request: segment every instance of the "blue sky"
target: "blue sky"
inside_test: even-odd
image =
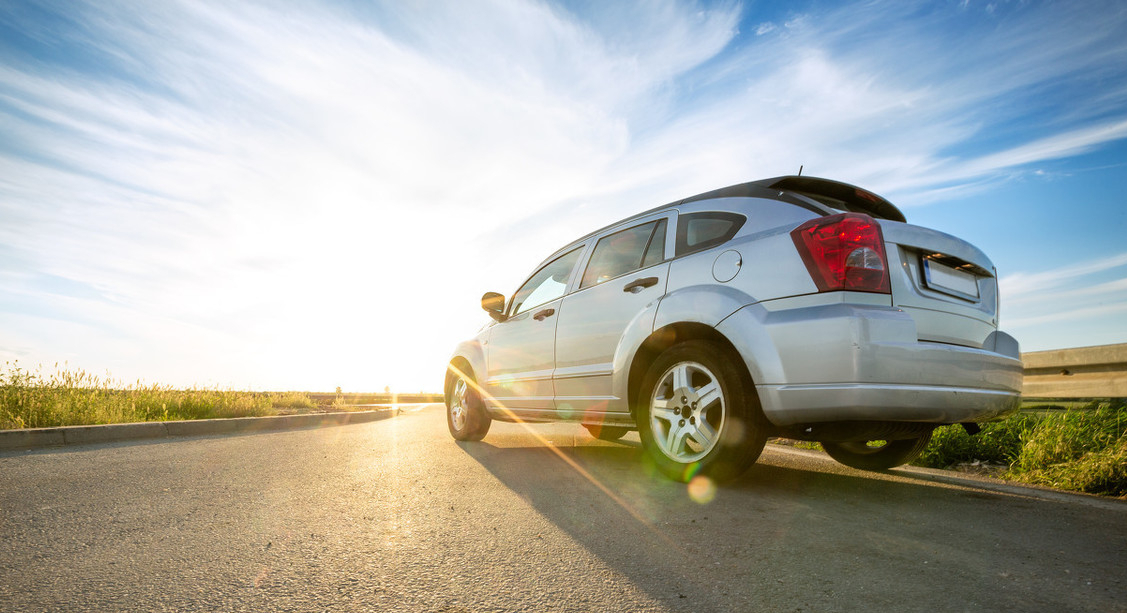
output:
[[[798,171],[858,184],[892,199],[914,222],[966,238],[991,255],[1002,279],[1002,326],[1031,350],[1127,342],[1127,6],[1120,2],[910,2],[528,2],[204,1],[0,2],[0,359],[49,370],[56,363],[125,381],[265,389],[438,390],[448,351],[485,321],[477,300],[487,289],[509,294],[536,262],[573,237],[634,212],[716,187]]]

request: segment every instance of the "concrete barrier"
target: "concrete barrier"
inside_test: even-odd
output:
[[[51,446],[90,444],[132,440],[190,436],[261,432],[303,428],[312,428],[370,422],[393,417],[399,413],[399,408],[392,407],[384,409],[365,411],[277,416],[118,424],[27,429],[0,431],[0,451]]]
[[[1127,397],[1127,343],[1079,348],[1034,352],[1021,354],[1024,365],[1024,386],[1023,395],[1028,398],[1116,398]]]

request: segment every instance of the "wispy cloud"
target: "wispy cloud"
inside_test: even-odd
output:
[[[594,3],[585,7],[539,2],[316,4],[122,1],[23,9],[0,6],[0,18],[25,37],[0,48],[0,256],[3,358],[101,360],[127,379],[138,373],[170,382],[253,380],[262,387],[432,385],[421,369],[443,362],[448,345],[481,320],[471,305],[483,289],[511,290],[532,263],[575,235],[648,206],[724,184],[807,169],[919,203],[996,182],[1013,169],[1087,151],[1126,136],[1125,12],[1113,2],[1085,11],[1038,3],[1007,5],[988,18],[976,8],[905,2],[868,2],[764,16],[756,4],[676,2]],[[1097,82],[1093,95],[1077,99],[1070,88]],[[1015,294],[1039,280],[1008,279]],[[371,349],[398,346],[396,356]]]
[[[1027,329],[1033,326],[1045,326],[1049,324],[1064,324],[1074,326],[1078,322],[1082,323],[1097,318],[1105,318],[1109,316],[1120,317],[1127,312],[1127,303],[1121,303],[1092,306],[1085,306],[1081,304],[1074,304],[1039,315],[1033,315],[1009,319],[1006,324],[1013,329]],[[1079,333],[1076,328],[1048,333],[1047,338],[1031,346],[1022,347],[1027,352],[1055,348],[1116,344],[1123,340],[1116,334],[1118,330],[1104,326],[1102,330],[1097,330],[1093,333]]]
[[[11,139],[0,150],[0,238],[9,257],[0,267],[14,327],[0,339],[6,357],[109,361],[132,376],[141,352],[149,375],[168,381],[198,380],[201,374],[276,369],[261,385],[329,385],[325,377],[371,386],[418,379],[421,364],[441,364],[449,343],[479,319],[471,308],[452,316],[428,305],[481,289],[450,265],[483,257],[475,237],[491,222],[518,219],[591,189],[601,169],[630,146],[624,110],[680,72],[714,55],[733,37],[734,10],[705,11],[661,2],[635,23],[633,40],[611,39],[598,31],[615,23],[588,24],[543,4],[503,3],[429,13],[412,4],[401,17],[410,30],[384,30],[380,21],[352,20],[337,7],[305,7],[299,16],[261,6],[199,3],[124,6],[111,3],[75,7],[82,26],[37,35],[52,45],[84,47],[105,60],[96,73],[68,63],[10,62],[0,70],[0,99]],[[289,366],[274,356],[325,353],[334,356],[325,372],[307,373],[308,358]],[[91,289],[81,297],[62,295],[53,278],[67,279]],[[395,345],[397,356],[359,350]],[[184,366],[208,361],[223,363],[219,370]],[[65,337],[32,331],[65,329]],[[374,368],[385,380],[369,381]]]
[[[1030,331],[1039,331],[1025,349],[1032,350],[1122,342],[1125,329],[1123,313],[1127,313],[1127,252],[1032,273],[1017,273],[1001,277],[1000,282],[1005,326],[1028,337]]]
[[[1119,276],[1117,280],[1087,288],[1083,291],[1094,292],[1112,291],[1123,288],[1127,277],[1127,252],[1095,260],[1087,261],[1058,268],[1034,273],[1015,273],[1003,276],[999,282],[1001,292],[1011,301],[1032,297],[1044,300],[1050,293],[1066,285],[1075,285],[1089,282],[1092,275],[1109,271]]]

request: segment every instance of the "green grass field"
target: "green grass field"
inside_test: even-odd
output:
[[[0,373],[0,429],[33,428],[63,426],[274,415],[279,413],[318,407],[307,394],[298,392],[276,393],[243,392],[213,389],[177,389],[167,386],[138,383],[129,385],[107,378],[101,378],[82,371],[57,370],[52,374],[46,375],[21,369],[18,364],[6,363],[4,371]]]

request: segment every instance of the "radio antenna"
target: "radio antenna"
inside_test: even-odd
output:
[[[798,175],[796,176],[801,176],[802,174],[803,169],[803,165],[800,165],[800,170],[799,168]]]

